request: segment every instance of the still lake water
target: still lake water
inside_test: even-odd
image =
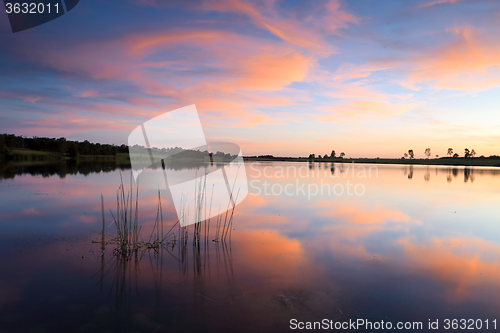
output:
[[[107,166],[71,166],[55,171],[49,167],[18,168],[4,174],[0,182],[0,332],[183,332],[198,331],[231,332],[289,332],[291,319],[304,322],[330,320],[334,323],[360,319],[376,322],[423,322],[423,331],[428,331],[428,322],[439,320],[439,331],[445,331],[445,319],[480,319],[484,331],[487,319],[490,331],[494,331],[493,320],[500,320],[500,169],[452,167],[270,162],[246,164],[250,193],[235,211],[231,235],[227,241],[192,244],[192,226],[188,227],[190,237],[186,247],[172,246],[161,251],[145,250],[134,260],[127,261],[115,256],[110,244],[102,255],[99,234],[102,224],[100,194],[104,197],[107,226],[112,222],[110,210],[116,210],[116,195],[121,172],[128,183],[131,170],[120,170]],[[139,220],[143,237],[148,238],[156,218],[157,192],[140,189],[139,194]],[[161,195],[164,222],[171,227],[177,219],[170,194],[165,190]],[[359,332],[374,330],[359,326]],[[113,233],[114,227],[109,225],[107,233]]]

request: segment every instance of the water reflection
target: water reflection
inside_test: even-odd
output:
[[[130,164],[122,164],[111,161],[82,161],[78,162],[74,160],[55,162],[50,162],[42,164],[38,163],[16,163],[10,162],[4,163],[0,163],[0,179],[12,179],[18,176],[26,175],[47,177],[56,176],[64,178],[68,175],[72,175],[81,174],[87,176],[93,173],[108,173],[117,170],[125,171],[131,169]],[[216,162],[208,163],[178,161],[174,160],[169,160],[165,167],[167,169],[176,171],[197,170],[207,169],[211,163],[212,169],[219,169],[226,164]],[[151,170],[158,170],[162,168],[161,162],[151,165]]]
[[[100,198],[102,192],[109,209],[116,198],[119,172],[80,174],[68,174],[66,178],[30,176],[1,180],[0,247],[5,254],[0,259],[4,274],[0,277],[0,324],[8,330],[27,331],[44,328],[49,331],[153,331],[208,330],[229,331],[248,326],[257,331],[288,331],[290,318],[318,321],[323,319],[344,320],[369,317],[373,320],[408,321],[451,318],[480,318],[493,320],[500,305],[500,244],[498,232],[500,173],[499,169],[470,167],[378,165],[363,177],[360,165],[320,163],[270,163],[246,164],[247,175],[252,188],[247,198],[236,209],[230,242],[192,241],[193,226],[188,227],[189,241],[174,243],[161,249],[144,249],[128,259],[114,255],[109,247],[101,254],[100,236],[90,231],[99,231],[102,224]],[[307,185],[361,184],[366,189],[362,195],[318,193],[309,197],[301,193],[274,195],[271,190],[265,195],[264,186],[276,190],[298,182]],[[139,191],[139,216],[142,234],[148,237],[154,231],[158,198],[157,191]],[[167,191],[161,193],[166,227],[173,226],[177,218]]]
[[[109,251],[103,251],[100,258],[100,269],[90,277],[102,292],[105,285],[110,288],[108,294],[113,296],[117,304],[129,302],[138,294],[138,282],[141,277],[141,271],[148,270],[152,275],[154,289],[149,297],[155,297],[157,302],[161,302],[162,286],[168,280],[163,274],[167,265],[171,265],[173,260],[178,263],[178,275],[179,281],[210,279],[214,277],[224,277],[224,283],[228,286],[234,285],[234,272],[232,255],[231,240],[204,244],[188,244],[183,242],[175,243],[170,246],[158,249],[144,249],[129,257],[114,254]]]
[[[107,173],[115,171],[116,169],[123,170],[130,169],[130,166],[124,165],[120,165],[113,161],[109,162],[101,161],[87,161],[77,162],[74,160],[68,160],[55,163],[47,163],[43,164],[31,163],[15,163],[9,162],[0,164],[0,179],[12,179],[17,176],[26,175],[47,177],[56,176],[63,178],[70,175],[82,174],[86,176],[93,173],[99,173],[103,172]]]
[[[461,167],[439,166],[420,166],[421,170],[425,170],[424,175],[424,180],[429,182],[431,178],[430,175],[433,168],[436,176],[446,174],[446,178],[447,182],[451,182],[455,177],[456,179],[461,172],[464,177],[464,182],[474,182],[476,173],[477,174],[493,176],[497,176],[500,175],[500,170],[496,169],[486,168]],[[414,165],[402,167],[403,174],[408,176],[408,179],[412,179],[414,172]]]

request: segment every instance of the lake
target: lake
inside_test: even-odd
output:
[[[130,169],[98,164],[12,167],[2,173],[0,180],[0,332],[179,332],[202,331],[227,332],[282,332],[320,322],[332,330],[349,331],[345,323],[359,322],[358,332],[371,332],[384,323],[408,325],[409,331],[427,331],[430,321],[441,331],[464,318],[475,329],[494,331],[500,303],[500,174],[499,168],[311,163],[262,162],[245,164],[248,181],[248,196],[235,208],[231,229],[225,241],[213,242],[216,218],[211,218],[209,235],[205,238],[206,224],[202,223],[201,242],[193,243],[193,224],[187,227],[187,241],[183,244],[172,242],[162,248],[140,249],[136,256],[120,257],[112,243],[101,251],[101,193],[104,201],[107,236],[116,234],[111,211],[116,216],[117,192],[122,174],[125,191],[130,191]],[[158,191],[139,188],[138,221],[142,238],[147,241],[153,231],[158,211]],[[162,216],[167,230],[172,227],[178,241],[177,217],[169,190],[161,191]]]

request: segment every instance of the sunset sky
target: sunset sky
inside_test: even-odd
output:
[[[500,155],[500,1],[437,0],[423,1],[281,1],[269,0],[246,2],[237,0],[203,1],[126,0],[120,1],[81,1],[72,11],[55,20],[32,29],[13,34],[5,11],[0,10],[0,132],[29,136],[65,137],[69,139],[118,144],[126,143],[128,135],[136,126],[153,117],[186,105],[195,104],[202,120],[206,136],[212,140],[229,141],[241,145],[244,155],[307,156],[311,153],[345,152],[347,157],[400,157],[411,148],[417,157],[424,157],[424,148],[431,148],[432,155],[444,156],[449,146],[462,156],[464,148],[475,149],[478,155]]]

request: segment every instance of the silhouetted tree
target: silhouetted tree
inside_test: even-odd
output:
[[[20,149],[27,148],[31,150],[55,152],[62,154],[66,154],[70,145],[73,143],[77,145],[79,152],[88,155],[115,155],[119,149],[122,152],[128,152],[128,146],[122,145],[119,147],[112,145],[95,143],[91,143],[87,141],[82,142],[74,141],[68,141],[66,138],[62,137],[58,139],[52,138],[36,137],[29,138],[21,136],[17,136],[10,134],[0,135],[3,139],[5,147],[11,152],[15,149]]]
[[[2,158],[8,154],[8,149],[6,145],[5,144],[5,140],[3,135],[0,135],[0,157]]]
[[[452,148],[448,148],[447,155],[451,156],[449,157],[453,156],[453,149]]]
[[[459,157],[458,153],[455,153],[453,156],[453,158],[458,158]]]
[[[5,138],[5,144],[7,148],[9,153],[13,153],[12,152],[15,147],[16,143],[15,136],[13,135],[6,135]]]
[[[407,151],[409,152],[408,153],[410,157],[410,159],[413,159],[414,157],[414,153],[412,149],[411,149]]]
[[[465,148],[464,151],[464,156],[465,158],[469,158],[470,156],[470,152],[468,148]]]
[[[331,158],[335,158],[336,157],[336,153],[333,149],[330,156]]]
[[[328,157],[328,155],[326,154],[322,157],[325,159],[329,158]]]
[[[315,158],[315,154],[310,154],[308,158],[310,160],[314,160]]]
[[[73,158],[74,159],[78,157],[79,155],[78,147],[76,143],[72,142],[73,143],[70,143],[68,150],[69,157]]]
[[[129,153],[129,147],[127,145],[123,144],[120,146],[116,148],[118,149],[116,149],[118,153]]]
[[[474,157],[476,154],[475,150],[473,148],[470,153],[470,157]]]
[[[430,148],[426,148],[425,150],[425,154],[428,160],[428,158],[429,158],[431,154],[431,150]]]
[[[406,153],[404,153],[404,158],[403,156],[404,159],[408,158],[408,154]]]
[[[346,153],[342,152],[340,154],[340,158],[344,158],[345,154]]]
[[[62,137],[58,139],[57,138],[56,147],[57,152],[62,153],[60,154],[65,154],[67,150],[67,142],[65,138],[63,137]]]

